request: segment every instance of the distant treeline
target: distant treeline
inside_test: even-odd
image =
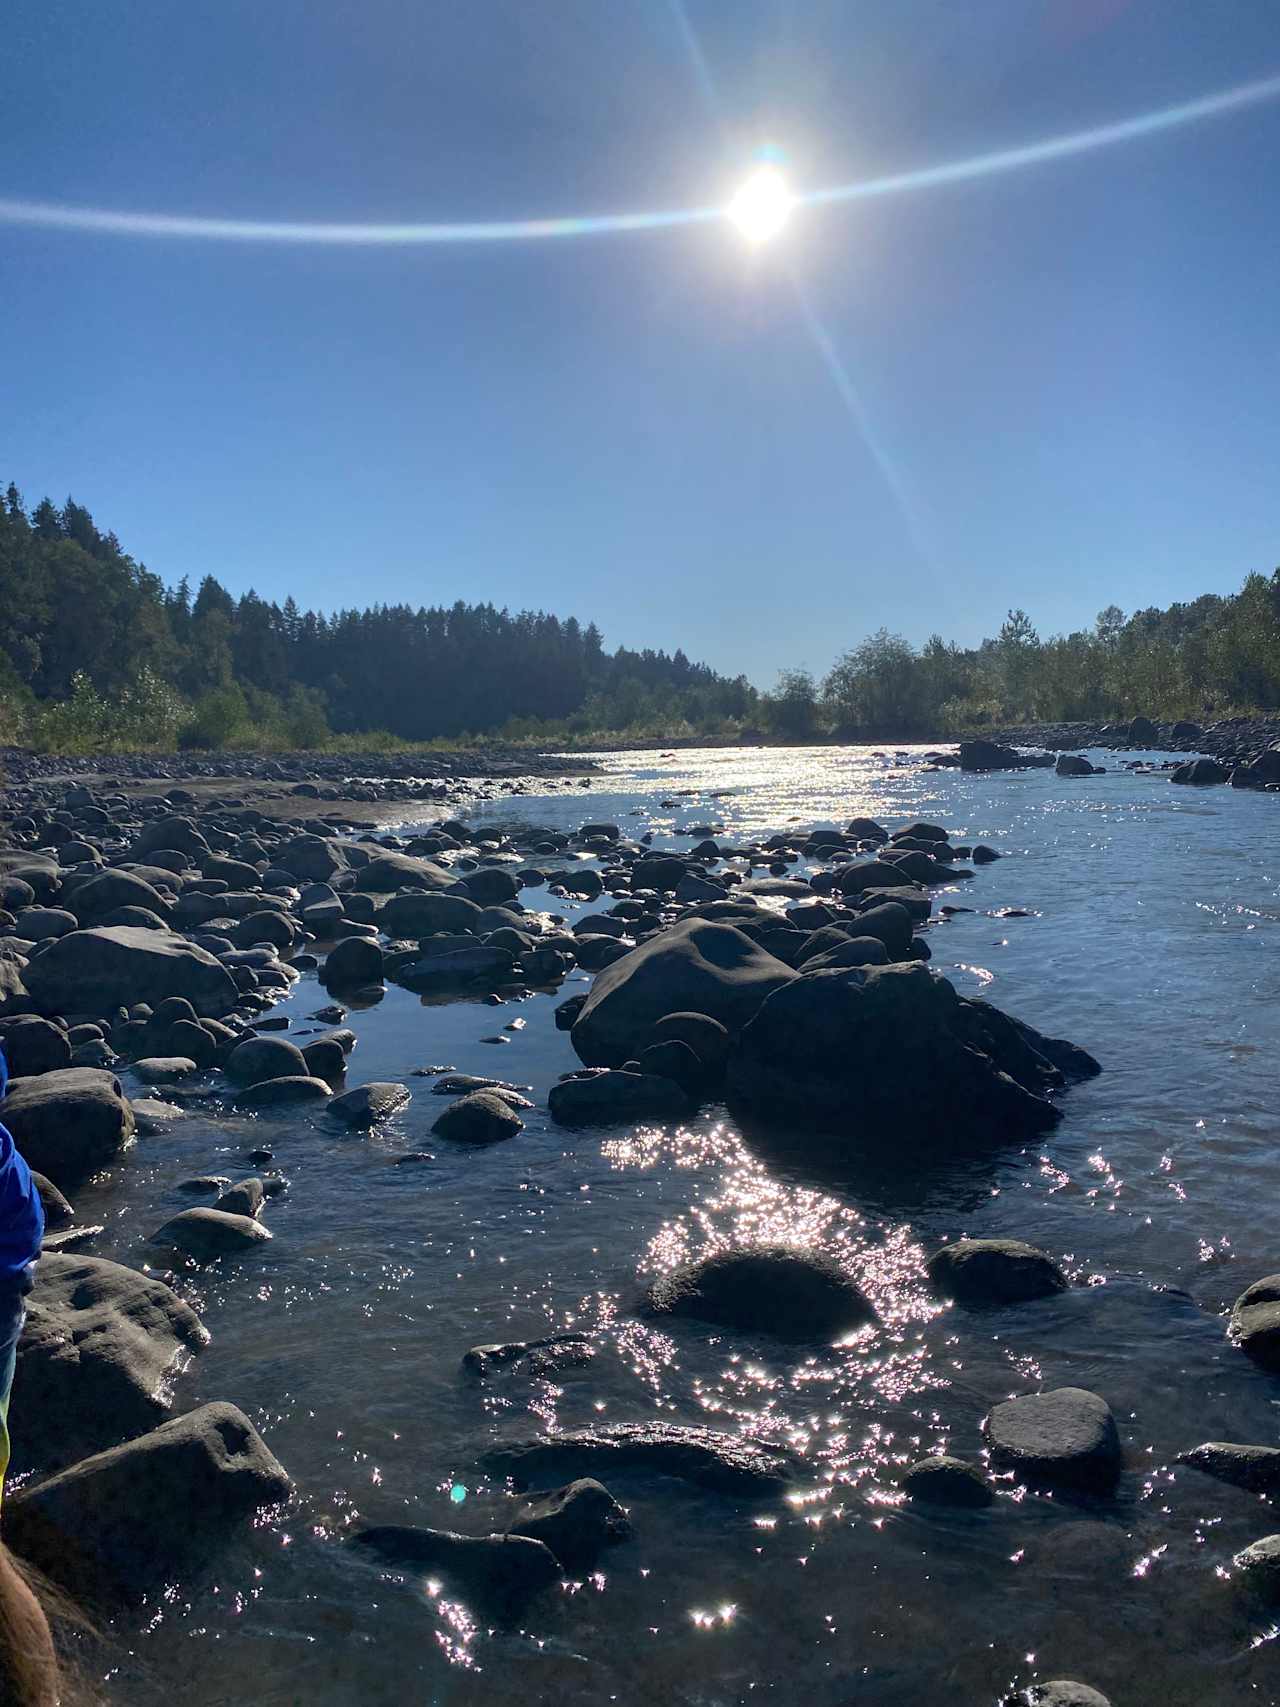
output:
[[[252,591],[235,598],[214,577],[170,586],[138,563],[71,498],[60,508],[44,498],[30,513],[12,484],[0,504],[0,738],[67,752],[185,746],[315,747],[338,741],[354,746],[492,736],[542,742],[695,737],[931,739],[1009,723],[1217,715],[1280,707],[1280,573],[1248,576],[1240,592],[1126,614],[1110,605],[1087,630],[1041,640],[1026,612],[1013,610],[996,636],[966,650],[935,635],[920,649],[883,629],[846,652],[821,681],[805,669],[785,669],[770,693],[689,660],[682,651],[607,651],[594,623],[483,604],[377,606],[327,614],[264,600]]]

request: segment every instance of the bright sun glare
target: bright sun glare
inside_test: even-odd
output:
[[[741,186],[728,206],[727,215],[752,244],[762,243],[775,237],[787,223],[795,201],[783,175],[776,167],[765,166],[756,170]]]

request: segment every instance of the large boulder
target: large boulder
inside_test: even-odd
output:
[[[314,882],[327,880],[346,868],[346,861],[340,849],[327,839],[311,834],[303,834],[295,837],[275,855],[274,862],[281,869],[298,878]]]
[[[9,1129],[28,1164],[50,1178],[61,1190],[68,1190],[109,1164],[134,1135],[134,1115],[117,1078],[107,1070],[91,1068],[67,1068],[9,1081],[8,1093],[0,1103],[0,1119]]]
[[[1226,768],[1211,758],[1199,758],[1175,768],[1170,780],[1175,783],[1202,786],[1224,784],[1228,782],[1230,773]]]
[[[465,1094],[445,1109],[433,1124],[432,1130],[445,1138],[462,1143],[485,1145],[513,1137],[523,1130],[523,1120],[497,1091],[484,1089]]]
[[[362,936],[348,936],[340,939],[329,952],[320,973],[321,980],[328,989],[352,989],[381,984],[384,976],[383,952],[378,943]]]
[[[237,1255],[269,1241],[273,1235],[252,1216],[213,1207],[198,1207],[183,1211],[166,1222],[150,1237],[152,1244],[179,1251],[198,1262],[214,1261],[225,1255]]]
[[[645,1295],[645,1310],[650,1315],[688,1317],[742,1330],[766,1333],[790,1342],[829,1341],[875,1320],[875,1310],[853,1280],[834,1259],[816,1252],[776,1246],[721,1251],[681,1265],[653,1282]]]
[[[565,1079],[552,1086],[548,1096],[548,1108],[554,1120],[563,1125],[609,1125],[648,1120],[657,1121],[683,1118],[692,1112],[693,1104],[685,1089],[673,1080],[650,1071],[634,1072],[606,1070],[598,1073]]]
[[[225,1068],[228,1078],[238,1085],[247,1086],[278,1078],[309,1076],[309,1067],[302,1051],[297,1045],[282,1037],[263,1035],[249,1037],[234,1046],[226,1059]]]
[[[1083,756],[1064,754],[1059,755],[1056,764],[1056,775],[1063,777],[1081,777],[1095,774],[1095,767]]]
[[[973,1021],[951,985],[919,963],[808,973],[780,987],[746,1026],[728,1063],[727,1086],[730,1105],[739,1113],[803,1130],[855,1135],[915,1149],[963,1138],[1020,1138],[1044,1131],[1061,1117],[1041,1093],[1047,1084],[1038,1071],[1023,1083],[972,1041]]]
[[[351,1542],[396,1568],[432,1574],[464,1597],[474,1599],[487,1608],[510,1606],[557,1582],[563,1574],[555,1556],[543,1541],[521,1533],[495,1534],[478,1537],[408,1525],[383,1525],[358,1530]]]
[[[1272,1274],[1252,1283],[1235,1301],[1230,1320],[1230,1336],[1254,1361],[1271,1370],[1280,1370],[1280,1274]],[[5,1106],[0,1103],[0,1118]]]
[[[1147,717],[1138,714],[1131,721],[1127,730],[1128,744],[1133,747],[1153,748],[1159,740],[1159,733],[1155,724]]]
[[[375,893],[393,893],[401,889],[444,890],[451,888],[457,881],[456,875],[429,861],[389,851],[383,851],[370,860],[357,874],[355,884],[357,891]]]
[[[121,907],[126,905],[141,906],[154,913],[163,915],[171,904],[152,884],[132,873],[117,869],[108,869],[72,887],[68,883],[67,904],[83,927],[97,924]]]
[[[4,1022],[0,1037],[9,1074],[15,1077],[34,1076],[69,1066],[73,1049],[64,1030],[50,1021],[30,1014]]]
[[[38,1007],[53,1013],[106,1013],[141,1002],[154,1006],[171,995],[188,998],[198,1014],[217,1019],[234,1008],[240,995],[230,971],[212,954],[170,931],[120,926],[77,930],[51,943],[24,971],[28,991]]]
[[[635,949],[599,973],[571,1031],[572,1046],[587,1065],[618,1066],[646,1047],[655,1024],[669,1013],[694,1011],[715,1018],[731,1032],[737,1032],[752,1018],[766,998],[795,979],[796,973],[731,925],[694,919],[682,922]]]
[[[247,1417],[232,1404],[213,1403],[171,1420],[148,1433],[100,1453],[10,1497],[5,1506],[6,1535],[20,1553],[73,1593],[111,1594],[133,1599],[209,1554],[210,1549],[261,1508],[287,1499],[291,1481]]]
[[[186,1357],[202,1348],[209,1338],[194,1311],[161,1281],[110,1261],[77,1255],[46,1253],[38,1263],[19,1347],[12,1416],[17,1461],[22,1467],[54,1468],[155,1426],[169,1412],[174,1371]]]
[[[1056,762],[1051,754],[1028,754],[1009,746],[987,740],[979,739],[959,742],[959,761],[961,770],[983,772],[999,770],[1050,767]]]
[[[1062,1269],[1046,1252],[1016,1239],[963,1239],[954,1242],[935,1252],[927,1267],[936,1292],[967,1304],[1006,1304],[1044,1297],[1066,1289],[1070,1282]]]
[[[477,930],[482,908],[477,902],[461,895],[417,890],[392,896],[377,916],[377,922],[389,937],[424,939],[439,932],[458,933]]]
[[[626,1512],[601,1483],[593,1478],[580,1478],[559,1488],[530,1494],[518,1501],[515,1514],[508,1526],[508,1533],[540,1541],[549,1548],[567,1572],[591,1571],[605,1545],[625,1539],[631,1530]]]

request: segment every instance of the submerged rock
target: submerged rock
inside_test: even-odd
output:
[[[768,1446],[745,1437],[710,1428],[661,1422],[608,1424],[539,1437],[527,1443],[498,1448],[486,1454],[485,1463],[499,1473],[510,1475],[518,1487],[528,1487],[531,1482],[603,1471],[642,1472],[679,1478],[728,1494],[769,1495],[794,1483],[802,1462],[786,1449]]]
[[[1048,1254],[1024,1242],[1011,1239],[962,1239],[939,1250],[928,1262],[928,1272],[937,1292],[968,1304],[1003,1304],[1035,1299],[1066,1289],[1070,1283],[1065,1273]]]
[[[985,1432],[993,1463],[1033,1482],[1042,1481],[1101,1492],[1111,1489],[1121,1470],[1121,1446],[1111,1407],[1099,1395],[1078,1387],[1065,1387],[1033,1395],[1010,1399],[995,1406],[986,1421]]]
[[[875,1320],[875,1310],[848,1274],[831,1257],[786,1247],[763,1246],[755,1248],[723,1251],[682,1265],[654,1282],[645,1295],[645,1310],[652,1315],[689,1317],[749,1331],[766,1333],[791,1342],[828,1341]]]
[[[1092,1687],[1074,1680],[1058,1679],[1032,1685],[1016,1698],[1019,1707],[1058,1707],[1111,1707],[1109,1700]]]
[[[390,1565],[439,1575],[464,1595],[476,1597],[486,1603],[518,1601],[558,1582],[562,1570],[553,1552],[540,1540],[516,1534],[475,1537],[417,1526],[385,1525],[359,1530],[350,1544],[365,1549]]]
[[[1254,1282],[1236,1300],[1230,1317],[1230,1333],[1235,1342],[1255,1361],[1269,1369],[1280,1370],[1280,1274],[1273,1274]],[[4,1105],[0,1103],[0,1119],[4,1114]]]
[[[590,1571],[607,1545],[626,1539],[631,1527],[625,1510],[600,1482],[592,1478],[581,1478],[556,1489],[532,1493],[520,1499],[507,1531],[511,1534],[528,1537],[546,1545],[567,1572]]]
[[[390,1117],[406,1107],[411,1099],[411,1092],[403,1085],[393,1082],[373,1081],[333,1098],[328,1105],[328,1111],[350,1126],[360,1128],[371,1126]]]
[[[618,1124],[631,1121],[679,1119],[688,1115],[693,1106],[687,1092],[673,1080],[651,1073],[607,1071],[562,1080],[552,1087],[548,1097],[548,1106],[552,1116],[558,1123],[567,1125]]]
[[[961,1509],[979,1509],[990,1505],[995,1497],[989,1481],[977,1467],[963,1460],[945,1455],[935,1455],[919,1461],[906,1471],[901,1480],[902,1489],[912,1500]]]
[[[1256,1541],[1234,1556],[1233,1564],[1250,1586],[1259,1590],[1271,1599],[1280,1599],[1280,1534],[1271,1534]]]
[[[188,1564],[206,1558],[211,1548],[262,1506],[279,1503],[290,1495],[290,1479],[246,1416],[232,1404],[212,1403],[167,1422],[144,1435],[91,1457],[11,1496],[5,1503],[6,1535],[13,1545],[63,1587],[96,1599],[106,1590],[134,1599]]]
[[[227,1254],[237,1254],[270,1240],[272,1235],[260,1222],[242,1213],[229,1213],[216,1207],[199,1207],[183,1211],[162,1225],[150,1238],[150,1243],[179,1250],[199,1261],[214,1260]]]
[[[499,1092],[482,1090],[464,1095],[444,1109],[433,1124],[432,1131],[455,1141],[472,1144],[487,1144],[511,1138],[523,1130],[524,1123]]]
[[[481,1380],[502,1371],[526,1364],[531,1375],[544,1375],[562,1368],[586,1366],[594,1357],[594,1348],[585,1336],[566,1332],[531,1340],[477,1345],[468,1350],[462,1361],[464,1370]]]

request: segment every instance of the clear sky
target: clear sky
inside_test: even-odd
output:
[[[1044,633],[1088,624],[1102,604],[1133,607],[1227,589],[1280,561],[1280,99],[1043,164],[839,205],[801,206],[776,242],[754,250],[725,222],[539,241],[330,247],[121,235],[0,223],[0,481],[15,479],[29,500],[71,493],[167,581],[213,573],[230,588],[317,606],[483,599],[597,619],[609,644],[666,645],[768,686],[780,665],[826,666],[875,627],[975,642],[1021,604]],[[293,0],[9,0],[0,53],[0,197],[125,211],[279,221],[483,221],[723,205],[765,142],[778,146],[797,193],[981,154],[1132,117],[1280,73],[1277,0]]]

